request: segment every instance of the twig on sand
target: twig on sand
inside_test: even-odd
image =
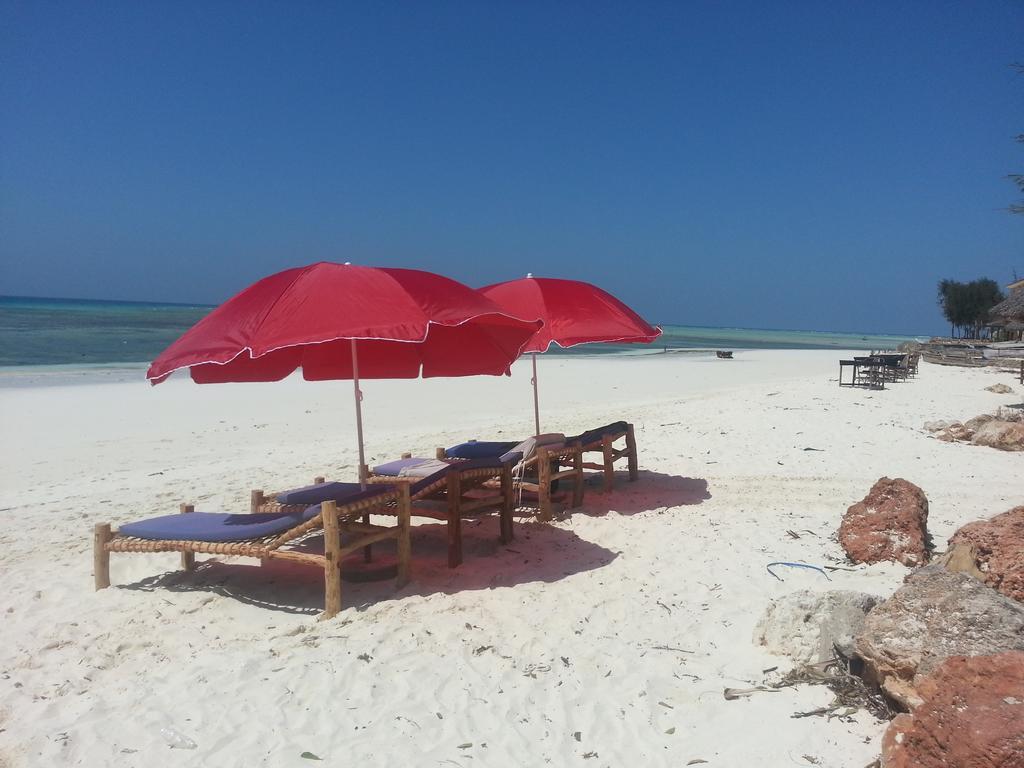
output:
[[[651,649],[655,650],[676,651],[674,652],[691,653],[689,654],[695,653],[695,651],[674,647],[662,645],[651,646]]]
[[[726,700],[734,700],[745,697],[757,692],[779,692],[778,688],[772,688],[761,686],[746,689],[724,688],[723,695]]]
[[[770,574],[781,582],[783,579],[771,570],[773,566],[783,566],[805,568],[819,571],[827,580],[831,580],[827,572],[822,568],[818,566],[802,563],[777,561],[768,564],[766,568]]]

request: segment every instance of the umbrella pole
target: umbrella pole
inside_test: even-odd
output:
[[[352,365],[355,405],[358,448],[358,472],[361,489],[366,487],[366,469],[364,449],[361,407],[362,395],[359,383],[358,359],[356,341],[350,339],[352,358]]]
[[[535,419],[535,435],[540,435],[539,404],[539,399],[537,373],[537,355],[534,351],[532,354],[532,364],[533,376],[531,380],[533,388],[534,401]]]

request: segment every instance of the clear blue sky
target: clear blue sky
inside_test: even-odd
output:
[[[1011,139],[1024,131],[1024,78],[1008,66],[1024,59],[1024,2],[703,2],[647,3],[450,2],[368,3],[154,2],[0,2],[0,293],[217,303],[266,273],[322,259],[431,269],[477,286],[527,273],[584,278],[610,289],[654,321],[690,324],[925,333],[945,330],[934,299],[937,279],[990,276],[1003,283],[1024,270],[1024,217],[1004,212],[1017,197],[1005,174],[1024,171],[1024,147]]]

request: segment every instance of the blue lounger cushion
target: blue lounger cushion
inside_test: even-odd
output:
[[[502,461],[496,458],[481,458],[454,463],[418,481],[410,486],[410,495],[414,496],[439,480],[447,476],[452,471],[464,471],[472,469],[487,468],[494,469],[496,474],[505,463],[514,463],[519,461],[521,454],[514,454],[511,460]]]
[[[277,501],[282,504],[297,505],[319,504],[324,501],[334,501],[340,503],[348,503],[361,500],[382,493],[387,489],[382,486],[370,486],[365,489],[361,489],[359,483],[333,482],[323,483],[285,491],[277,495]]]
[[[469,441],[446,449],[446,456],[450,458],[467,459],[473,459],[492,458],[500,456],[518,445],[518,442],[503,442]]]
[[[422,458],[407,458],[392,461],[384,464],[378,465],[373,469],[373,473],[380,476],[397,477],[403,469],[427,462],[430,459]]]
[[[566,443],[573,443],[578,442],[585,446],[601,441],[607,435],[619,435],[627,433],[628,424],[624,421],[619,421],[591,430],[587,431],[575,437],[566,438]]]
[[[279,534],[313,518],[320,512],[320,505],[312,505],[301,512],[289,513],[265,513],[239,514],[199,512],[161,516],[121,526],[118,533],[128,536],[152,540],[171,540],[200,541],[212,543],[251,540]]]

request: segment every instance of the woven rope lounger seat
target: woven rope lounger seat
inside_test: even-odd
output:
[[[537,495],[538,503],[538,519],[549,522],[553,517],[552,497],[559,480],[567,479],[572,486],[570,507],[580,507],[583,500],[583,470],[581,445],[567,442],[563,435],[547,435],[533,437],[516,444],[479,441],[471,441],[448,448],[438,447],[435,452],[436,459],[445,461],[462,458],[468,455],[497,451],[502,447],[511,446],[500,458],[506,458],[518,452],[525,456],[513,469],[513,484],[517,491],[528,491]]]
[[[514,486],[512,480],[512,468],[519,459],[519,454],[513,454],[504,459],[486,458],[444,463],[425,477],[385,475],[374,473],[367,480],[372,484],[401,483],[409,487],[412,515],[445,521],[448,549],[448,567],[455,568],[463,562],[462,533],[462,520],[474,518],[497,511],[499,515],[500,542],[508,545],[513,539]],[[391,464],[401,464],[404,469],[411,470],[420,465],[433,467],[437,461],[407,458]],[[393,512],[393,507],[389,505],[376,511],[377,515]],[[489,482],[493,484],[489,492],[480,493]]]
[[[195,569],[195,553],[253,557],[262,560],[286,560],[322,567],[325,575],[325,608],[322,618],[330,618],[341,610],[341,562],[349,554],[379,541],[393,538],[397,541],[398,564],[396,583],[399,588],[408,582],[410,561],[410,501],[406,484],[360,489],[358,484],[332,483],[302,489],[288,500],[313,499],[313,503],[276,504],[275,508],[258,510],[245,514],[195,512],[192,505],[182,505],[180,514],[163,516],[128,524],[115,531],[109,524],[96,524],[94,532],[94,569],[96,590],[110,587],[109,562],[111,552],[134,552],[139,553],[180,552],[182,568],[187,571]],[[395,526],[369,525],[368,515],[384,508],[399,518]],[[322,532],[324,539],[324,554],[295,549],[297,545]]]
[[[583,453],[600,452],[602,456],[602,463],[583,462],[584,468],[603,471],[605,488],[608,493],[614,490],[614,482],[615,462],[623,458],[627,459],[629,481],[635,481],[638,476],[638,464],[636,443],[633,425],[622,420],[583,433],[575,437],[567,438],[567,442],[578,442],[581,446]],[[615,441],[624,440],[624,445],[615,448]]]

